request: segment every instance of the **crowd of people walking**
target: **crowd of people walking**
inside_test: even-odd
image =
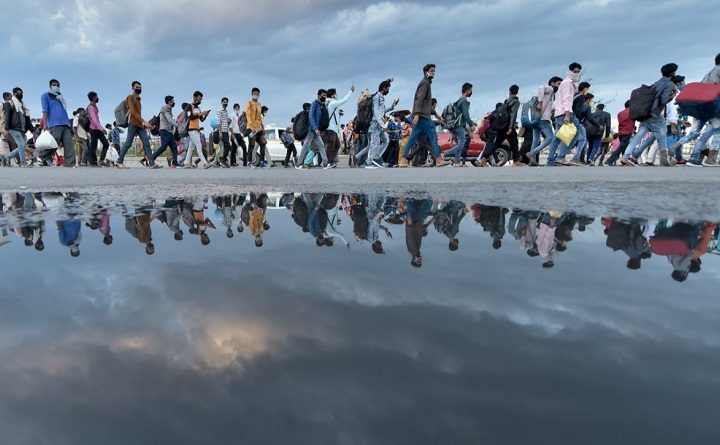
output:
[[[340,99],[335,88],[319,89],[313,102],[305,104],[279,136],[287,151],[283,165],[300,169],[336,167],[342,150],[349,154],[350,167],[378,168],[424,166],[539,166],[541,156],[547,149],[546,166],[624,165],[660,165],[717,166],[720,146],[720,53],[715,59],[715,66],[697,82],[686,85],[674,62],[661,66],[659,80],[634,90],[617,117],[617,130],[603,102],[595,105],[590,82],[582,81],[583,65],[571,62],[564,77],[553,76],[537,90],[537,95],[522,103],[518,84],[509,86],[508,95],[477,123],[469,114],[473,85],[465,82],[459,89],[460,97],[439,111],[431,89],[438,69],[434,64],[424,65],[411,110],[400,110],[398,99],[388,100],[393,79],[382,80],[376,92],[360,92],[355,117],[342,123],[344,112],[341,108],[353,98],[354,86]],[[167,95],[157,114],[148,120],[142,104],[143,85],[133,80],[130,93],[114,110],[114,123],[101,123],[98,92],[88,91],[86,107],[72,110],[61,92],[61,82],[53,78],[40,98],[41,112],[34,115],[27,105],[21,86],[3,94],[2,135],[0,142],[0,165],[21,167],[44,166],[113,166],[125,170],[127,154],[136,139],[140,141],[143,165],[154,170],[162,167],[157,159],[165,154],[169,167],[269,167],[272,163],[267,150],[265,119],[268,108],[260,103],[260,88],[253,88],[244,107],[224,97],[214,115],[202,106],[204,94],[196,90],[189,101],[176,108],[175,96]],[[473,160],[467,153],[475,139],[482,140],[482,150]],[[453,135],[450,143],[441,147],[437,131],[439,127]],[[696,140],[687,160],[682,147]],[[497,151],[505,146],[509,159],[498,158]],[[152,151],[151,135],[160,139],[159,147]],[[212,128],[211,136],[206,138],[204,122]]]

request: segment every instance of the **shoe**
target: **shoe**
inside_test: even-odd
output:
[[[441,158],[437,160],[435,164],[435,167],[445,167],[450,165],[450,163],[446,161],[445,161]]]
[[[636,166],[638,165],[631,160],[632,159],[626,159],[624,158],[620,160],[621,165],[626,166]]]
[[[572,164],[564,159],[562,158],[558,158],[560,159],[556,159],[554,163],[557,165],[564,166],[571,166]]]
[[[631,156],[628,160],[633,166],[637,166],[639,165],[639,161],[638,160],[635,156]]]
[[[399,163],[399,168],[407,168],[408,166],[408,160],[402,157]]]
[[[117,163],[119,164],[116,164],[116,168],[121,169],[128,169],[128,168],[125,164],[121,163]]]
[[[364,168],[367,169],[376,169],[381,168],[377,166],[372,164],[368,164],[370,165],[365,165]]]
[[[468,165],[463,164],[453,164],[453,167],[458,168],[468,167],[466,166]]]
[[[480,160],[476,162],[476,166],[479,167],[489,167],[489,164],[487,160],[488,159],[482,158]]]
[[[528,158],[529,162],[528,162],[527,166],[538,166],[538,162],[536,161],[535,156],[531,156],[529,157]]]
[[[671,167],[675,165],[671,162],[671,161],[668,155],[668,151],[666,150],[660,150],[659,155],[660,165],[666,167]]]
[[[338,167],[336,163],[329,163],[327,167],[326,168],[326,169],[330,169]]]
[[[307,165],[303,164],[302,164],[295,167],[296,170],[309,170],[309,167]]]
[[[140,162],[143,166],[147,166],[147,158],[145,157],[143,157]]]
[[[685,163],[687,164],[684,164],[688,167],[701,167],[703,166],[700,162],[692,160],[689,161]]]
[[[652,162],[644,162],[646,163],[642,163],[641,166],[646,167],[653,167],[656,165]]]
[[[681,159],[679,160],[675,160],[675,164],[678,165],[685,165],[687,161],[683,160],[685,159]]]
[[[372,161],[373,162],[371,163],[379,168],[385,168],[385,166],[380,163],[376,161]]]
[[[208,163],[204,163],[203,168],[205,169],[209,169],[211,166],[212,165]]]
[[[709,151],[709,153],[702,165],[706,167],[718,167],[719,165],[717,159],[717,157],[718,151]]]
[[[518,162],[513,162],[513,167],[524,167],[528,165],[521,161],[516,161]]]

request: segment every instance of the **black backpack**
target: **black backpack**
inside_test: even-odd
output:
[[[152,126],[150,130],[150,133],[154,136],[158,136],[160,131],[159,127],[160,123],[160,119],[159,116],[154,116],[149,122]]]
[[[330,122],[330,118],[329,113],[327,108],[323,103],[321,106],[321,116],[319,124],[319,130],[322,131],[326,131],[329,127]]]
[[[78,115],[78,125],[84,129],[84,130],[89,132],[90,130],[90,121],[89,116],[86,109],[83,109]]]
[[[656,88],[653,86],[642,85],[642,86],[632,91],[630,101],[630,119],[641,122],[651,117],[657,93]]]
[[[293,120],[293,132],[295,140],[299,141],[303,141],[307,136],[309,128],[309,112],[303,110],[296,115]]]
[[[373,118],[373,102],[375,95],[375,93],[359,102],[358,107],[357,116],[355,122],[355,132],[359,134],[366,134],[369,130],[369,128]]]
[[[492,114],[492,128],[495,130],[505,130],[510,128],[510,115],[509,100],[505,100],[501,106],[497,108]]]

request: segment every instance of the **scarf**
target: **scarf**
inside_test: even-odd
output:
[[[576,92],[579,87],[579,83],[580,73],[575,73],[571,71],[568,71],[567,77],[573,81],[571,82],[573,82]]]
[[[62,104],[63,108],[67,111],[67,106],[66,101],[60,92],[54,93],[51,89],[49,92],[50,97],[52,97],[56,99]]]
[[[24,105],[24,103],[17,99],[16,95],[12,95],[12,101],[15,108],[17,112],[23,114],[23,115],[28,117],[30,116],[30,112],[28,108]]]

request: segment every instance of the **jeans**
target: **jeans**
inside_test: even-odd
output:
[[[207,164],[207,160],[203,153],[201,140],[199,130],[190,130],[188,134],[189,136],[189,141],[188,146],[185,157],[183,163],[186,167],[187,166],[191,165],[193,152],[196,149],[203,164]]]
[[[690,129],[685,136],[681,137],[677,142],[681,145],[683,145],[698,138],[708,121],[703,119],[694,118],[693,123]]]
[[[398,164],[397,163],[399,152],[399,140],[390,140],[385,155],[384,159],[390,167]]]
[[[539,154],[540,152],[551,144],[553,140],[553,131],[552,126],[550,121],[546,120],[541,120],[533,129],[533,143],[530,154],[535,155]],[[541,136],[545,139],[542,143],[540,142]]]
[[[368,157],[366,161],[366,165],[370,165],[374,162],[382,163],[382,156],[387,148],[389,140],[381,125],[375,121],[372,121],[370,128],[370,142],[367,148],[369,152]]]
[[[455,146],[448,150],[443,154],[446,159],[453,154],[455,163],[459,164],[461,159],[461,155],[464,149],[467,136],[467,132],[466,127],[462,126],[454,129],[454,135],[457,142]]]
[[[135,137],[139,137],[143,146],[144,153],[150,166],[154,165],[153,152],[152,154],[149,138],[145,128],[129,125],[127,131],[127,135],[126,140],[121,149],[119,156],[118,163],[123,164],[125,156],[133,142]]]
[[[415,145],[420,134],[426,134],[428,140],[431,145],[434,158],[439,158],[440,154],[440,149],[437,140],[435,125],[430,118],[420,117],[417,124],[413,128],[411,135],[405,147],[402,157],[407,159],[411,150]]]
[[[716,137],[720,137],[720,118],[714,118],[707,122],[711,125],[712,129],[708,128],[703,132],[695,146],[691,154],[690,159],[691,161],[696,162],[698,161],[701,152],[704,150],[707,143],[714,134]]]
[[[229,132],[220,132],[219,135],[220,145],[222,145],[223,149],[222,159],[223,163],[228,164],[228,157],[232,148],[230,143]],[[216,163],[219,156],[216,153]],[[219,147],[218,152],[219,154]]]
[[[587,161],[592,162],[596,159],[602,140],[602,135],[593,135],[588,138],[588,150]]]
[[[153,160],[157,159],[161,155],[165,152],[167,148],[170,148],[172,155],[172,166],[178,166],[177,153],[177,145],[173,133],[166,130],[160,130],[160,134],[161,142],[160,147],[153,154]]]
[[[659,150],[667,150],[667,142],[666,137],[667,131],[666,122],[663,117],[651,117],[641,123],[636,134],[629,143],[624,155],[624,159],[628,159],[631,156],[635,158],[639,157],[644,149],[648,148],[653,142],[643,144],[643,139],[648,132],[652,132],[657,141]]]
[[[262,131],[258,131],[256,134],[248,139],[249,145],[248,149],[249,155],[252,159],[251,161],[249,158],[248,162],[252,162],[253,165],[258,166],[262,162],[269,161],[267,158],[267,148],[266,150],[267,142]],[[256,152],[255,148],[256,144],[260,147]]]
[[[233,133],[233,150],[231,154],[231,160],[232,164],[236,164],[236,156],[238,145],[242,150],[242,160],[243,166],[247,166],[248,159],[247,148],[243,135],[240,133]]]
[[[10,134],[18,147],[5,156],[9,159],[17,156],[21,166],[24,166],[26,161],[25,158],[25,150],[27,142],[26,140],[25,133],[20,131],[14,130],[9,130]]]
[[[617,150],[613,151],[610,157],[608,158],[607,163],[609,165],[613,165],[617,160],[624,152],[628,145],[633,135],[619,135],[620,144]]]
[[[555,132],[552,141],[550,145],[550,150],[548,158],[546,163],[550,164],[554,163],[558,147],[562,143],[561,153],[565,149],[566,151],[567,147],[557,136],[557,135],[564,123],[564,115],[555,117]],[[573,113],[570,113],[570,120],[575,126],[578,130],[582,127],[577,119]],[[570,145],[571,147],[575,140],[574,138]],[[562,154],[561,157],[565,157]]]
[[[292,144],[285,144],[286,150],[286,155],[284,163],[285,166],[288,166],[291,155],[292,155],[294,162],[297,155],[297,151],[294,143]]]
[[[305,139],[298,159],[305,160],[307,156],[311,146],[313,143],[319,151],[323,160],[323,166],[327,166],[327,156],[324,144],[320,135],[311,130],[308,134]]]
[[[567,154],[572,150],[573,146],[577,146],[575,155],[574,155],[573,159],[580,160],[586,147],[587,140],[585,127],[579,123],[573,115],[573,121],[577,128],[577,133],[573,140],[569,145],[563,147],[560,152],[559,157],[564,159]]]
[[[100,161],[104,161],[109,147],[109,143],[103,131],[92,129],[91,132],[90,153],[91,161],[92,166],[97,164],[97,150],[98,142],[101,142],[103,146],[100,158]]]
[[[50,128],[50,132],[58,144],[63,146],[64,154],[64,167],[73,167],[75,164],[75,154],[73,144],[73,136],[71,126],[62,125]]]

